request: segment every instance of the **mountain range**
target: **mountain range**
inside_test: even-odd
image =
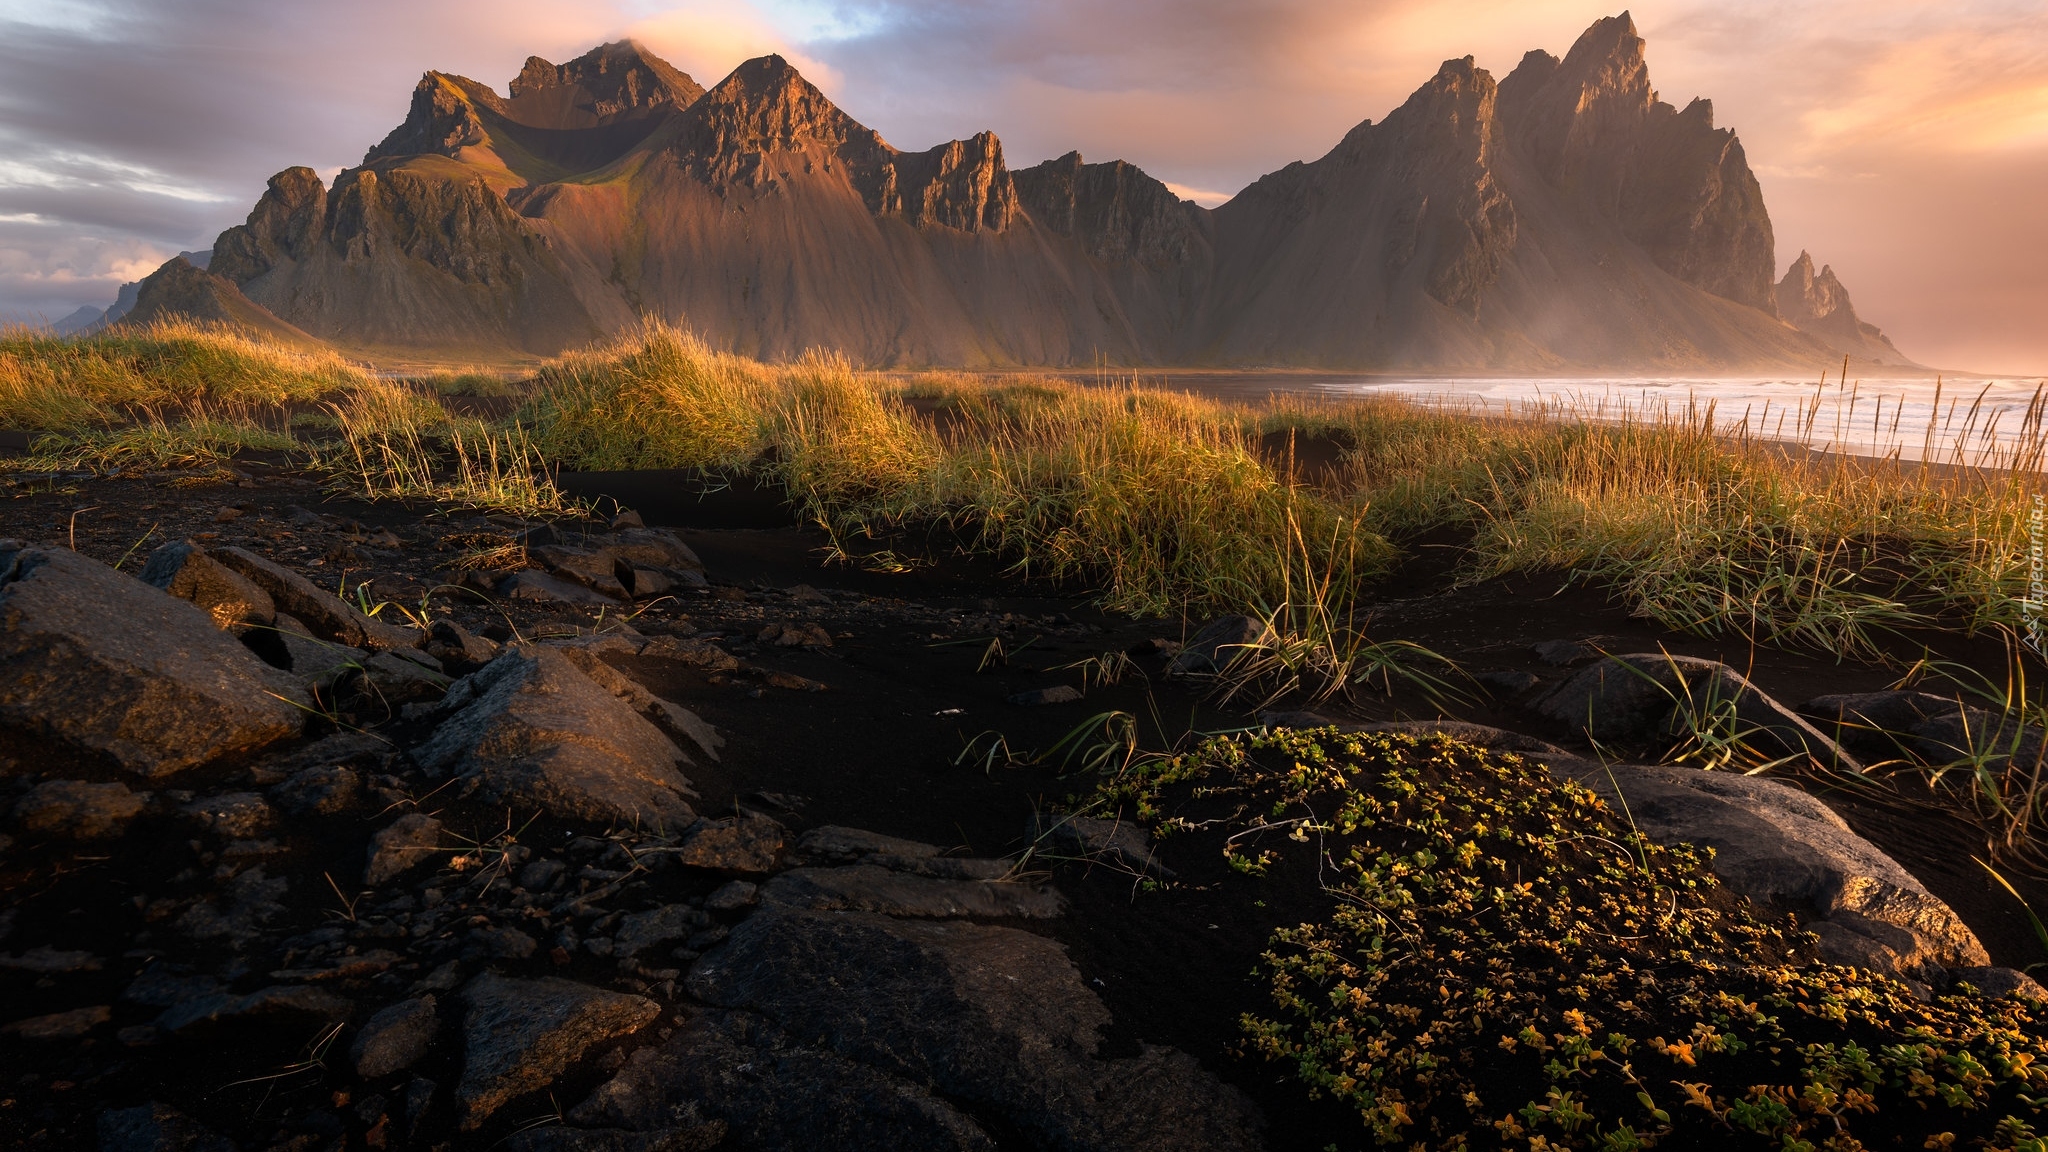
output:
[[[1359,123],[1324,156],[1267,174],[1213,211],[1177,197],[1160,181],[1126,162],[1088,163],[1076,152],[1017,170],[992,132],[906,153],[847,115],[778,55],[749,60],[709,90],[630,40],[605,45],[563,65],[531,57],[503,95],[471,79],[430,71],[415,88],[406,120],[329,185],[304,166],[277,173],[245,222],[219,236],[206,269],[181,256],[144,282],[129,323],[174,312],[243,324],[369,356],[544,357],[636,329],[649,316],[691,328],[714,347],[773,360],[827,347],[868,366],[1187,365],[1474,371],[1770,367],[1802,369],[1841,358],[1910,363],[1854,311],[1840,282],[1805,256],[1774,284],[1772,223],[1740,142],[1702,98],[1678,109],[1656,97],[1635,26],[1626,13],[1594,23],[1563,58],[1533,50],[1499,82],[1468,58],[1451,60],[1382,121]]]

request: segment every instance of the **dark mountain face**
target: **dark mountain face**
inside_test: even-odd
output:
[[[215,272],[255,303],[316,336],[367,349],[555,352],[630,328],[645,314],[683,322],[720,347],[772,358],[828,346],[873,365],[1244,363],[1428,369],[1800,365],[1828,355],[1820,338],[1779,321],[1768,216],[1739,144],[1700,100],[1680,112],[1656,99],[1633,23],[1624,15],[1595,23],[1562,60],[1535,51],[1501,84],[1469,59],[1451,61],[1382,123],[1363,122],[1321,159],[1270,173],[1213,213],[1181,199],[1136,167],[1066,156],[1013,173],[993,133],[904,153],[844,113],[779,56],[749,61],[708,91],[630,41],[603,46],[563,66],[531,58],[503,95],[462,77],[428,73],[403,124],[327,188],[306,168],[279,173],[245,224],[220,237]]]

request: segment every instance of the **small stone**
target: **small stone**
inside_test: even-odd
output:
[[[13,817],[19,829],[39,835],[84,840],[117,838],[145,807],[145,798],[119,783],[91,783],[73,780],[50,780],[36,786],[14,806]]]
[[[621,600],[584,586],[537,570],[525,569],[505,577],[495,588],[496,595],[505,599],[538,602],[554,602],[575,604],[618,605]]]
[[[224,839],[249,839],[273,828],[277,822],[277,813],[261,795],[245,792],[222,794],[194,801],[180,810],[182,816]]]
[[[361,792],[361,777],[351,769],[335,765],[305,768],[269,790],[268,796],[278,808],[295,817],[330,816],[345,812],[355,805]]]
[[[759,815],[698,821],[685,836],[676,855],[679,862],[694,867],[732,872],[758,874],[772,872],[783,845],[783,828],[773,820]]]
[[[1069,703],[1083,699],[1082,693],[1071,685],[1057,685],[1049,687],[1013,694],[1007,698],[1010,704],[1021,706],[1039,706]]]
[[[609,526],[610,530],[615,532],[627,529],[642,528],[646,527],[644,520],[639,512],[622,508],[611,520]]]
[[[372,836],[364,882],[373,887],[387,882],[425,861],[438,849],[442,826],[439,821],[420,813],[411,813],[401,817]]]
[[[1195,676],[1219,674],[1257,650],[1274,641],[1277,637],[1265,623],[1243,615],[1229,615],[1217,619],[1206,626],[1170,661],[1166,671],[1169,676]]]
[[[780,647],[796,647],[819,648],[832,646],[832,636],[820,625],[814,622],[769,623],[758,635],[757,639],[763,643],[770,643]]]
[[[517,878],[518,886],[532,892],[547,891],[567,869],[567,865],[558,859],[535,859],[523,866]]]
[[[538,942],[531,936],[512,927],[492,926],[473,929],[468,935],[469,947],[465,949],[465,956],[473,954],[480,958],[513,959],[527,959],[538,949]]]
[[[624,957],[632,957],[649,948],[671,941],[683,940],[709,923],[709,918],[701,911],[679,904],[669,904],[645,912],[630,914],[621,920],[612,944],[612,954]]]
[[[0,1032],[23,1040],[42,1042],[76,1040],[112,1019],[112,1010],[110,1006],[100,1005],[19,1020],[0,1027]]]
[[[426,1054],[439,1030],[436,1002],[432,994],[391,1004],[381,1009],[367,1021],[351,1046],[350,1057],[358,1076],[367,1080],[379,1079],[410,1067]]]
[[[742,880],[734,880],[724,885],[707,896],[704,902],[704,908],[711,911],[735,911],[752,906],[758,902],[758,885]]]

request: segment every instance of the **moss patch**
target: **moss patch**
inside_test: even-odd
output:
[[[1185,755],[1144,762],[1104,785],[1095,804],[1151,823],[1173,865],[1276,907],[1325,910],[1298,923],[1275,922],[1260,968],[1272,1002],[1244,1014],[1247,1053],[1286,1065],[1309,1093],[1334,1096],[1358,1110],[1364,1141],[1421,1148],[2048,1148],[2033,1132],[2048,1127],[2048,1033],[2030,1005],[1957,994],[1924,1004],[1896,980],[1821,963],[1790,920],[1769,920],[1715,882],[1707,850],[1652,845],[1592,792],[1514,755],[1488,752],[1446,739],[1317,730],[1220,737]]]

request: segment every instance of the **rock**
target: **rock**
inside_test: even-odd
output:
[[[1488,688],[1495,689],[1508,696],[1517,696],[1534,688],[1543,681],[1536,674],[1521,670],[1498,670],[1474,675],[1475,682]]]
[[[422,813],[410,813],[399,817],[371,837],[363,883],[373,887],[386,883],[428,859],[440,846],[441,822]]]
[[[448,619],[437,619],[430,627],[425,651],[447,666],[466,671],[487,663],[500,653],[501,645],[471,633]]]
[[[1848,963],[1891,963],[1884,951],[1915,968],[1891,973],[1913,978],[1918,965],[1965,966],[1989,964],[1981,943],[1959,917],[1901,866],[1856,833],[1831,808],[1798,788],[1773,780],[1736,773],[1599,762],[1580,758],[1538,739],[1475,724],[1433,721],[1337,725],[1343,731],[1404,733],[1421,737],[1438,734],[1491,750],[1518,753],[1576,780],[1626,812],[1636,828],[1658,844],[1691,843],[1714,849],[1712,869],[1719,880],[1737,894],[1767,906],[1806,906],[1815,916],[1804,927],[1816,935]],[[1274,726],[1319,727],[1330,722],[1311,713],[1266,715]],[[1889,927],[1912,934],[1912,943],[1882,929]]]
[[[440,700],[454,680],[438,669],[426,666],[420,660],[433,658],[424,653],[394,650],[376,653],[362,662],[362,681],[367,691],[388,706],[394,707],[408,702]]]
[[[1278,639],[1265,623],[1243,615],[1228,615],[1217,619],[1204,627],[1169,661],[1166,671],[1168,676],[1195,676],[1220,674],[1253,652]]]
[[[1071,852],[1087,859],[1106,862],[1132,871],[1165,879],[1172,879],[1176,873],[1157,860],[1149,837],[1142,827],[1127,822],[1079,816],[1036,816],[1028,832],[1032,839],[1050,847],[1053,853]],[[1037,854],[1043,857],[1048,852],[1042,846]]]
[[[39,1042],[67,1041],[80,1039],[96,1028],[109,1022],[113,1016],[111,1006],[99,1005],[15,1021],[0,1027],[0,1033],[26,1041]]]
[[[1713,871],[1731,890],[1763,905],[1805,905],[1852,932],[1862,925],[1841,916],[1845,912],[1916,935],[1919,943],[1900,946],[1892,935],[1857,932],[1887,947],[1909,965],[1930,962],[1946,967],[1988,965],[1983,946],[1960,918],[1895,861],[1852,831],[1836,812],[1798,788],[1766,778],[1682,768],[1612,765],[1550,757],[1552,770],[1563,771],[1614,803],[1617,787],[1637,828],[1659,843],[1690,842],[1715,849]],[[1822,940],[1851,954],[1883,959],[1881,954],[1832,930]]]
[[[641,997],[609,992],[558,978],[519,980],[484,972],[463,987],[465,1055],[456,1093],[463,1131],[473,1131],[509,1100],[547,1086],[593,1047],[634,1031],[661,1013],[658,1003]]]
[[[738,659],[709,641],[671,636],[658,636],[647,641],[640,651],[641,656],[673,661],[714,673],[735,671],[741,666]]]
[[[704,586],[704,565],[698,555],[673,532],[665,529],[629,528],[613,533],[605,543],[606,550],[628,565],[668,570],[695,586]]]
[[[669,904],[646,911],[627,915],[621,920],[613,941],[613,954],[625,957],[636,956],[647,949],[674,941],[685,940],[711,923],[710,918],[702,911],[679,904]]]
[[[666,595],[682,583],[662,570],[634,566],[624,572],[626,587],[635,599],[644,599]]]
[[[1010,704],[1021,706],[1039,706],[1069,703],[1083,699],[1083,694],[1071,685],[1057,685],[1010,695],[1007,699]]]
[[[754,883],[742,880],[735,880],[727,883],[705,897],[703,907],[708,911],[736,911],[753,906],[758,902],[758,886]]]
[[[796,647],[819,648],[832,646],[832,636],[820,625],[813,622],[789,622],[785,623],[771,623],[761,630],[757,637],[760,642],[782,647]]]
[[[609,523],[609,529],[614,532],[630,528],[646,528],[642,515],[634,510],[620,509]]]
[[[773,870],[783,845],[783,828],[773,820],[763,816],[749,815],[738,817],[701,820],[689,829],[678,848],[676,856],[679,862],[694,867],[747,874],[762,874]]]
[[[357,1075],[366,1080],[379,1079],[409,1068],[425,1055],[438,1033],[439,1021],[434,996],[427,995],[387,1005],[369,1018],[351,1045],[350,1058]]]
[[[373,618],[313,584],[310,580],[246,549],[230,546],[212,554],[216,560],[247,578],[271,597],[278,611],[303,622],[317,637],[353,647],[375,650],[414,646],[424,637],[416,630],[387,624]]]
[[[610,1126],[599,1130],[661,1132],[701,1125],[707,1111],[738,1146],[768,1152],[832,1149],[836,1152],[994,1152],[996,1145],[974,1120],[922,1086],[827,1050],[798,1044],[756,1013],[713,1011],[696,1014],[665,1045],[636,1052],[617,1075],[569,1113],[571,1122]]]
[[[622,599],[609,596],[580,584],[532,569],[524,569],[507,576],[496,585],[495,594],[503,599],[577,604],[618,605]]]
[[[38,785],[14,804],[13,819],[18,829],[39,835],[77,840],[103,840],[121,836],[130,822],[144,810],[147,794],[138,795],[119,783],[91,783],[73,780],[49,780]]]
[[[275,806],[293,817],[332,816],[347,811],[356,804],[361,792],[361,777],[356,771],[337,765],[306,767],[270,789],[267,796]]]
[[[635,1132],[619,1129],[595,1129],[552,1126],[524,1129],[506,1138],[501,1145],[510,1152],[704,1152],[720,1145],[728,1132],[724,1123],[712,1122],[651,1132]]]
[[[918,922],[854,913],[819,913],[767,907],[737,926],[724,946],[696,963],[687,980],[692,995],[716,1007],[757,1013],[791,1036],[1012,1126],[1032,1144],[1073,1149],[1138,1150],[1262,1148],[1257,1112],[1248,1101],[1175,1050],[1145,1046],[1131,1059],[1097,1059],[1110,1013],[1086,987],[1059,943],[1014,929],[956,922]]]
[[[274,985],[243,995],[220,992],[180,1002],[169,1008],[156,1019],[156,1027],[165,1034],[179,1034],[199,1026],[264,1019],[298,1020],[305,1019],[329,1023],[345,1021],[354,1010],[351,1001],[332,993],[305,985]]]
[[[1952,982],[1968,984],[1983,995],[1994,998],[2015,998],[2040,1003],[2048,1000],[2048,990],[2028,974],[2011,968],[1987,966],[1950,967],[1946,972]]]
[[[147,559],[140,574],[140,579],[206,611],[217,627],[239,634],[255,627],[270,627],[275,621],[277,607],[268,593],[244,576],[209,556],[203,549],[191,540],[159,546]]]
[[[512,927],[492,926],[473,928],[468,935],[468,945],[464,950],[465,959],[506,959],[521,960],[532,956],[538,947],[538,942],[531,936]]]
[[[103,966],[99,957],[91,952],[75,950],[60,950],[47,945],[40,945],[17,956],[7,953],[0,953],[0,969],[30,972],[40,974],[53,974],[100,970]]]
[[[538,859],[525,864],[518,875],[517,882],[522,889],[534,892],[541,892],[550,889],[557,878],[565,873],[567,866],[563,861],[552,859]]]
[[[191,974],[186,968],[152,960],[121,993],[122,1002],[164,1009],[181,1002],[213,994],[221,990],[219,982],[210,976]]]
[[[1888,691],[1872,693],[1822,696],[1801,706],[1799,712],[1812,718],[1843,743],[1872,758],[1891,758],[1907,751],[1936,766],[1974,759],[1996,773],[2014,758],[2029,767],[2043,757],[2043,730],[2021,723],[2014,717],[1964,705],[1960,700],[1917,691]]]
[[[153,1102],[142,1106],[102,1111],[97,1120],[98,1152],[236,1152],[236,1144],[166,1105]]]
[[[217,627],[202,610],[69,550],[0,541],[0,728],[111,760],[130,772],[152,778],[270,744],[300,732],[304,722],[305,693]]]
[[[236,948],[259,935],[266,923],[285,911],[281,898],[289,889],[289,877],[268,877],[262,865],[237,873],[221,887],[213,901],[192,906],[174,922],[179,931],[195,940],[224,940]]]
[[[557,817],[681,827],[695,818],[685,797],[695,793],[675,766],[684,756],[673,742],[625,703],[590,679],[560,649],[518,644],[485,667],[457,682],[443,702],[444,719],[428,741],[414,750],[414,759],[429,771],[481,778],[489,800],[538,806]]]
[[[1608,742],[1650,739],[1657,736],[1679,734],[1687,710],[1704,716],[1732,702],[1734,721],[1750,744],[1766,754],[1809,757],[1821,766],[1862,773],[1862,763],[1808,722],[1776,702],[1732,669],[1718,662],[1661,653],[1610,656],[1584,669],[1535,702],[1534,709],[1547,718],[1583,731],[1597,741]]]
[[[308,688],[323,694],[329,694],[341,683],[357,675],[371,655],[368,650],[314,638],[282,624],[289,618],[280,616],[280,626],[275,636],[284,651],[290,673]]]
[[[940,856],[942,849],[936,846],[841,826],[826,825],[809,830],[799,838],[797,850],[808,858],[830,862],[852,862],[871,855],[882,855],[911,858]]]
[[[372,733],[355,731],[339,731],[309,743],[281,750],[265,756],[252,771],[254,782],[262,784],[275,784],[309,767],[351,766],[361,768],[378,767],[395,749],[391,742]]]
[[[237,792],[217,795],[193,801],[180,809],[180,815],[187,820],[224,839],[248,839],[276,827],[277,813],[262,796],[254,793]]]
[[[636,711],[676,733],[688,737],[716,763],[726,742],[715,728],[688,709],[655,695],[637,680],[602,660],[604,652],[615,649],[630,654],[638,651],[640,646],[616,636],[604,636],[548,646],[558,647],[592,680],[624,701]]]
[[[969,916],[992,917],[1050,918],[1064,915],[1067,901],[1053,887],[1018,883],[945,879],[902,873],[868,863],[828,868],[802,867],[777,875],[760,887],[761,902],[817,911],[848,910],[908,917],[952,918]]]
[[[577,583],[614,600],[625,600],[631,595],[619,574],[620,560],[608,550],[584,548],[566,545],[548,545],[528,548],[529,557],[544,567],[554,576]]]
[[[1599,658],[1606,653],[1601,643],[1607,638],[1601,636],[1578,640],[1559,639],[1538,642],[1530,646],[1530,651],[1545,663],[1555,666],[1568,666]]]

